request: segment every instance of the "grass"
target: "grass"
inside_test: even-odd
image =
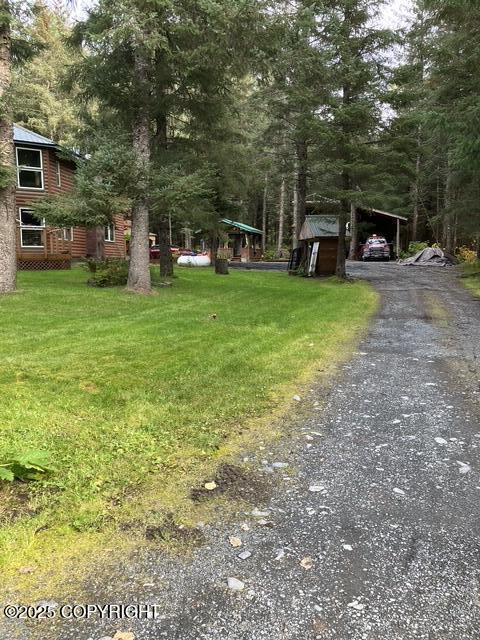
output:
[[[480,296],[480,262],[474,263],[465,263],[463,266],[463,276],[466,287],[470,289],[475,295]]]
[[[37,449],[49,451],[57,470],[45,481],[12,487],[3,482],[0,497],[0,566],[5,573],[33,561],[41,565],[66,552],[102,543],[102,535],[112,536],[124,519],[132,518],[137,500],[145,508],[166,479],[180,493],[188,488],[191,474],[207,460],[214,460],[224,445],[250,421],[285,406],[297,384],[310,378],[320,363],[335,362],[346,354],[376,306],[376,294],[365,284],[291,278],[282,273],[235,271],[227,277],[216,276],[208,270],[179,270],[173,286],[149,297],[134,297],[119,289],[93,289],[85,286],[86,274],[80,269],[62,272],[20,273],[19,293],[0,299],[0,388],[2,407],[0,429],[0,462],[13,452]]]

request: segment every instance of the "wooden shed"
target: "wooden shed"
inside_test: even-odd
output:
[[[339,239],[339,217],[335,215],[307,215],[304,223],[301,229],[299,239],[306,242],[308,251],[307,257],[308,275],[331,275],[335,274]]]

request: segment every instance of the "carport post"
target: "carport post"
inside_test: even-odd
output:
[[[396,223],[397,223],[396,238],[396,250],[397,260],[400,256],[400,220],[398,217]]]

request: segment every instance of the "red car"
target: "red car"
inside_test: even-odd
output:
[[[171,254],[175,256],[184,255],[197,255],[192,251],[187,249],[183,249],[177,246],[171,246],[170,249]],[[150,260],[158,260],[160,256],[160,249],[159,245],[152,245],[150,248]]]
[[[389,261],[392,256],[391,246],[384,237],[375,235],[370,236],[362,247],[361,256],[363,261],[376,260],[384,260]]]

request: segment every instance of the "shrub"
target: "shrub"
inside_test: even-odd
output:
[[[477,260],[477,256],[475,251],[465,246],[460,246],[462,247],[458,247],[455,254],[459,261],[463,263],[474,264]]]
[[[30,450],[12,455],[4,462],[0,464],[0,480],[12,482],[16,479],[24,481],[40,479],[43,475],[54,470],[50,462],[50,454],[46,451]]]
[[[88,270],[94,275],[88,280],[88,285],[99,287],[109,287],[126,285],[128,276],[128,271],[129,265],[127,260],[119,258],[106,258],[108,259],[97,261],[87,261]]]
[[[414,242],[410,242],[407,250],[402,252],[401,253],[401,258],[407,258],[413,256],[424,249],[429,248],[429,244],[426,242],[422,242],[416,241]]]

